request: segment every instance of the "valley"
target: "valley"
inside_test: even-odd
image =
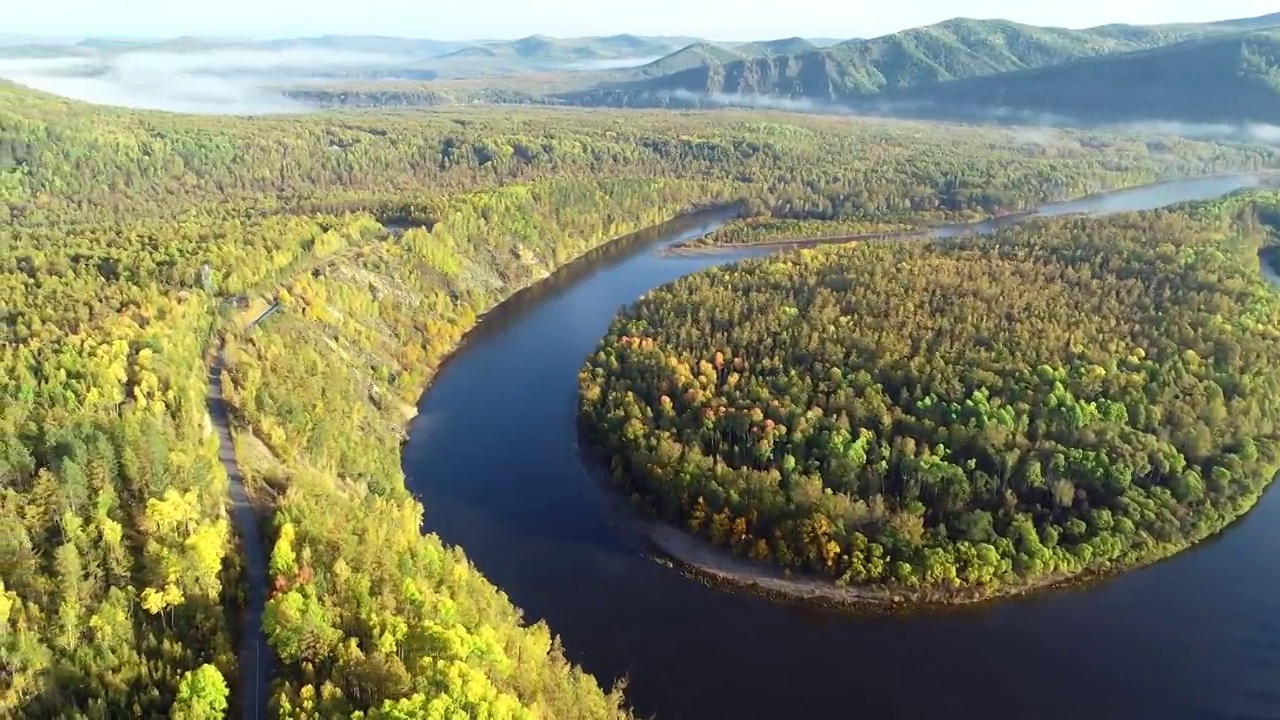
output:
[[[20,7],[0,43],[0,717],[671,719],[813,717],[1147,718],[1270,717],[1276,713],[1278,498],[1268,490],[1280,467],[1280,298],[1269,262],[1280,245],[1279,14],[1209,22],[1054,26],[961,17],[884,34],[864,25],[768,23],[776,38],[719,12],[711,25],[661,13],[627,31],[582,14],[535,27],[510,8],[462,7],[486,32],[468,41],[443,13],[373,11],[340,22],[318,5],[268,31],[275,5],[240,19],[193,7],[166,17],[141,12],[127,34],[98,14],[99,35],[33,21],[46,7]],[[441,40],[385,34],[439,26]]]

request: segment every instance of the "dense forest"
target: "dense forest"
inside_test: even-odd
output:
[[[638,503],[737,554],[828,577],[843,585],[885,587],[927,600],[978,597],[1092,572],[1111,571],[1165,556],[1219,530],[1252,506],[1280,467],[1280,371],[1276,370],[1280,300],[1260,274],[1258,258],[1280,195],[1260,193],[1171,210],[1098,219],[1041,220],[984,238],[908,243],[866,243],[797,252],[699,273],[654,292],[621,315],[580,375],[583,431],[610,454],[615,477]]]
[[[273,702],[284,716],[324,715],[599,718],[626,716],[622,698],[567,663],[548,627],[523,624],[518,611],[456,551],[419,532],[424,508],[405,491],[397,447],[412,404],[445,354],[487,308],[577,255],[612,237],[691,208],[729,202],[756,212],[889,223],[913,216],[972,216],[1164,177],[1275,166],[1274,151],[1096,133],[1027,137],[1014,132],[738,113],[676,115],[537,110],[255,118],[200,118],[95,108],[0,85],[0,509],[0,715],[220,716],[237,692],[235,619],[244,595],[239,548],[227,520],[228,488],[207,408],[209,358],[225,342],[229,362],[224,383],[246,472],[271,540],[272,593],[263,624],[280,665]],[[246,315],[277,301],[282,309],[253,330],[242,329]]]
[[[617,114],[578,110],[471,108],[428,113],[334,114],[303,120],[293,117],[191,119],[187,117],[97,109],[1,86],[0,207],[16,225],[33,228],[94,221],[141,223],[152,218],[192,218],[179,232],[195,232],[205,216],[241,223],[248,217],[371,210],[383,217],[416,209],[429,220],[443,196],[500,185],[561,178],[593,179],[674,178],[702,184],[689,198],[716,200],[752,199],[755,207],[819,216],[894,216],[906,213],[991,213],[1172,176],[1274,167],[1276,151],[1128,134],[1003,130],[752,113],[695,114],[643,113]]]

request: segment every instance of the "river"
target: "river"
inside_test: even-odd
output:
[[[472,561],[532,619],[544,619],[561,635],[569,657],[607,683],[625,674],[634,708],[663,720],[814,718],[1087,718],[1235,720],[1280,718],[1280,493],[1268,493],[1249,516],[1218,537],[1168,561],[1100,583],[1031,597],[918,615],[857,614],[773,603],[757,596],[713,590],[643,556],[639,542],[616,525],[610,504],[579,457],[576,441],[576,374],[620,308],[655,287],[701,269],[767,251],[760,249],[694,256],[662,254],[663,247],[704,234],[725,220],[712,214],[684,218],[604,247],[494,309],[444,368],[422,400],[402,458],[410,487],[426,505],[426,528],[463,547]],[[1135,210],[1224,194],[1257,181],[1247,176],[1180,181],[1047,206],[1038,215]],[[953,228],[939,235],[975,231]]]

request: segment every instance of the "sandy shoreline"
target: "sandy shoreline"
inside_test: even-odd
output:
[[[1102,577],[1099,573],[1046,578],[1034,583],[1002,586],[984,594],[973,590],[951,593],[866,585],[839,585],[829,577],[791,572],[772,564],[739,557],[701,537],[671,523],[642,515],[628,501],[628,497],[615,483],[601,454],[579,432],[577,454],[607,503],[617,526],[632,538],[644,553],[673,566],[688,576],[728,589],[747,591],[775,600],[832,607],[901,610],[953,607],[1004,599],[1061,586],[1072,585]]]
[[[655,557],[670,564],[688,576],[725,589],[747,591],[772,600],[839,608],[890,611],[926,611],[977,605],[1042,593],[1086,586],[1153,565],[1192,549],[1243,521],[1266,490],[1244,506],[1232,521],[1216,531],[1161,550],[1137,562],[1100,569],[1095,568],[1073,575],[1058,575],[997,586],[984,592],[971,589],[955,592],[866,585],[840,585],[827,576],[789,572],[773,564],[739,557],[701,537],[668,522],[643,516],[627,502],[627,498],[611,480],[607,468],[601,465],[580,437],[580,456],[598,482],[617,521]]]
[[[986,593],[971,590],[952,593],[866,585],[839,585],[833,580],[822,576],[791,573],[772,565],[738,557],[704,539],[668,523],[636,516],[634,509],[622,507],[621,511],[629,514],[625,521],[641,536],[653,553],[692,577],[728,588],[749,591],[771,599],[834,607],[892,610],[921,610],[970,605],[1012,598],[1033,593],[1088,583],[1107,576],[1099,573],[1044,578],[1035,582],[1000,586]],[[616,490],[605,489],[617,496]]]
[[[638,518],[634,522],[656,552],[687,572],[717,582],[773,596],[783,596],[790,599],[841,605],[895,605],[908,603],[908,599],[884,589],[837,585],[833,582],[816,578],[789,577],[781,570],[735,556],[713,545],[708,541],[666,523]]]

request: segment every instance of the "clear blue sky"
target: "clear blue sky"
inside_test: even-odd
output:
[[[690,35],[721,39],[754,39],[789,36],[834,37],[873,36],[956,16],[1005,18],[1034,24],[1078,27],[1115,22],[1141,23],[1208,20],[1261,15],[1280,10],[1278,0],[1052,0],[639,0],[216,0],[7,0],[0,32],[54,35],[123,35],[127,36],[226,35],[273,37],[325,34],[376,34],[444,39],[505,38],[539,33],[564,37],[620,33]]]

